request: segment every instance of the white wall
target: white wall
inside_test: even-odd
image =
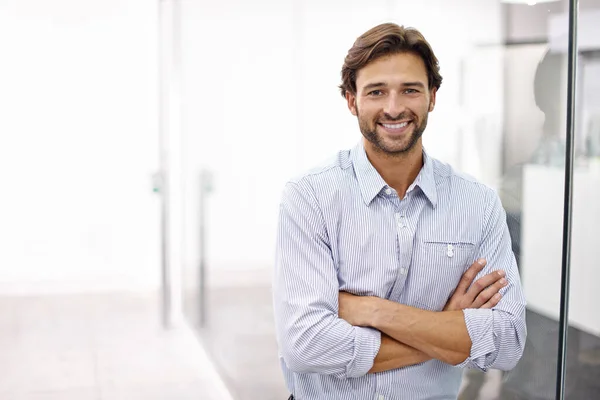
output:
[[[158,198],[153,195],[150,177],[157,167],[157,4],[142,0],[0,0],[0,114],[0,176],[2,205],[0,212],[0,293],[25,293],[144,288],[157,287],[159,280],[159,254]]]
[[[282,1],[240,2],[187,1],[183,3],[182,41],[183,45],[183,123],[185,136],[186,194],[186,254],[187,284],[194,286],[198,257],[198,178],[202,168],[208,168],[214,175],[214,189],[207,204],[208,218],[207,258],[211,267],[231,269],[252,267],[260,268],[270,261],[279,193],[286,179],[293,173],[295,164],[296,128],[293,52],[290,42],[293,28],[291,3]]]
[[[234,270],[226,279],[244,281],[248,276],[239,271],[272,268],[278,206],[281,190],[286,180],[332,156],[336,151],[353,146],[360,137],[356,120],[348,111],[338,89],[343,59],[357,37],[371,27],[382,22],[391,21],[420,29],[431,43],[439,58],[445,80],[425,137],[426,147],[437,157],[458,164],[460,128],[469,114],[469,105],[477,104],[477,90],[470,90],[475,98],[465,102],[461,86],[461,64],[477,43],[500,43],[502,27],[499,2],[494,0],[428,1],[294,0],[229,0],[216,3],[206,0],[189,0],[184,2],[183,41],[183,116],[186,147],[187,189],[186,266],[193,273],[198,263],[197,175],[203,167],[214,172],[214,188],[207,206],[208,220],[206,254],[210,274],[216,281],[221,271]],[[486,78],[486,65],[470,68],[479,91],[489,83],[495,87],[484,99],[492,98],[499,91],[502,66],[500,62]],[[502,98],[497,98],[497,104],[489,104],[500,121]]]

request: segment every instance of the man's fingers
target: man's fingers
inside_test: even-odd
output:
[[[501,289],[507,285],[507,281],[505,278],[501,278],[490,286],[480,292],[475,298],[472,304],[472,308],[481,308],[490,301],[494,299]],[[497,300],[496,303],[491,306],[497,305]]]
[[[469,297],[474,300],[476,296],[477,296],[485,289],[499,281],[505,276],[505,272],[501,270],[497,271],[494,271],[482,277],[473,283],[469,289],[468,288],[467,294],[471,296]]]
[[[503,296],[499,293],[497,293],[489,300],[479,308],[482,309],[489,309],[494,307],[498,304],[502,297]]]
[[[479,259],[472,264],[463,275],[457,287],[454,292],[461,295],[467,292],[469,287],[477,275],[483,268],[486,264],[486,259]]]

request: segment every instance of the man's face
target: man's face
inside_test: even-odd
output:
[[[409,153],[417,144],[421,144],[420,139],[426,127],[428,114],[434,108],[435,102],[436,88],[429,90],[427,72],[424,62],[418,55],[411,53],[400,53],[377,59],[358,71],[356,82],[357,94],[346,93],[349,110],[358,118],[360,130],[369,143],[372,150],[390,155],[400,155]]]

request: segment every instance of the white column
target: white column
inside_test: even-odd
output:
[[[159,0],[159,30],[160,102],[159,124],[160,134],[160,156],[162,185],[161,189],[162,201],[162,232],[163,236],[162,285],[163,292],[162,303],[163,321],[166,327],[172,327],[182,322],[182,291],[181,286],[183,243],[183,212],[184,208],[183,197],[183,140],[181,118],[180,29],[180,13],[181,5],[179,0]]]

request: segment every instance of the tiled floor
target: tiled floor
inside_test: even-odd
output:
[[[219,382],[209,361],[194,335],[186,329],[163,330],[158,319],[158,301],[154,295],[108,294],[104,295],[78,295],[43,297],[0,298],[0,400],[146,400],[223,400],[231,397]]]

